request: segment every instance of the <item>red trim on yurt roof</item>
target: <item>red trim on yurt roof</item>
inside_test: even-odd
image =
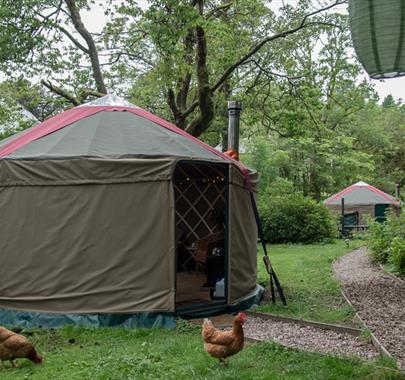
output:
[[[171,131],[187,138],[198,144],[211,152],[227,161],[231,161],[237,165],[247,179],[248,172],[248,168],[244,166],[241,162],[235,160],[210,146],[169,122],[143,109],[136,107],[108,106],[79,106],[71,109],[52,117],[37,125],[26,130],[8,143],[0,149],[0,158],[5,157],[33,141],[65,127],[79,120],[103,111],[126,111],[149,120]]]
[[[363,188],[369,189],[371,191],[383,197],[391,203],[394,204],[398,204],[393,197],[386,193],[378,189],[371,185],[358,185],[354,184],[344,189],[338,193],[325,200],[324,204],[330,204],[334,201],[340,198],[344,195],[356,189]]]
[[[94,114],[100,111],[99,107],[78,107],[71,109],[52,117],[37,125],[28,129],[23,132],[0,149],[0,158],[5,157],[33,141],[45,136],[69,125],[81,119]]]
[[[388,194],[378,189],[371,185],[367,185],[369,186],[363,186],[368,188],[374,192],[382,196],[386,199],[393,203],[399,203],[395,201],[395,198],[394,198]]]
[[[347,193],[351,191],[353,187],[353,185],[350,186],[342,190],[338,193],[332,196],[326,200],[325,199],[325,204],[328,204],[342,196]]]

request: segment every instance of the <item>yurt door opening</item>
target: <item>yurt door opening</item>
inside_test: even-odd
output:
[[[228,166],[222,164],[182,161],[177,164],[174,175],[174,184],[176,228],[176,310],[192,307],[224,303],[226,299],[227,285],[226,265],[227,261],[227,242],[228,198]]]

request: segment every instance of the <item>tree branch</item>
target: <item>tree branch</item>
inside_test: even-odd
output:
[[[66,29],[60,25],[55,23],[54,26],[58,29],[70,39],[76,47],[77,47],[85,53],[88,54],[90,54],[90,52],[88,48],[87,48],[83,45]]]
[[[189,90],[191,79],[191,73],[187,72],[184,77],[179,80],[180,84],[180,88],[177,95],[176,99],[178,106],[182,112],[186,110],[187,104],[187,98]],[[195,37],[194,39],[194,33],[192,29],[189,29],[184,41],[185,50],[184,55],[184,59],[187,65],[191,65],[193,63],[193,59],[192,55]]]
[[[347,2],[338,0],[332,4],[328,6],[307,14],[305,15],[297,27],[288,30],[265,38],[261,41],[255,45],[242,57],[235,63],[227,68],[223,74],[218,80],[211,88],[211,93],[215,92],[230,75],[242,64],[260,50],[263,46],[269,42],[274,41],[278,39],[284,38],[308,26],[316,24],[317,23],[306,23],[307,19],[310,17],[330,9],[338,5],[346,3]]]
[[[268,70],[261,66],[261,64],[255,60],[250,61],[253,62],[259,70],[263,72],[270,78],[271,76],[275,76],[286,79],[289,81],[295,80],[302,79],[305,77],[303,76],[288,76],[288,75],[275,72]]]
[[[62,88],[54,85],[49,81],[43,80],[41,80],[41,84],[42,84],[46,87],[52,92],[64,98],[69,101],[69,102],[75,106],[77,106],[81,104],[79,100],[71,94]]]
[[[185,118],[192,113],[196,109],[199,104],[198,100],[195,101],[191,104],[187,110],[182,113],[183,117],[185,117]]]
[[[175,97],[173,89],[168,89],[167,94],[167,102],[172,112],[175,119],[177,119],[179,112],[179,110],[176,104]]]
[[[177,126],[183,129],[185,128],[185,122],[188,115],[195,109],[198,104],[198,102],[191,108],[187,109],[187,99],[189,91],[192,75],[188,68],[187,68],[186,72],[183,77],[180,77],[177,82],[177,86],[178,90],[176,97],[172,88],[168,90],[167,99],[168,104],[174,116],[175,120]],[[193,61],[192,52],[193,54],[194,39],[194,29],[189,29],[186,36],[183,41],[184,47],[184,59],[187,65],[191,65]]]
[[[34,9],[34,13],[42,19],[45,23],[49,23],[52,26],[58,29],[64,34],[72,41],[74,45],[84,52],[88,54],[89,54],[89,50],[83,45],[65,28],[59,24],[55,21],[50,19],[53,15],[58,14],[62,9],[62,3],[63,1],[61,0],[56,10],[48,15],[46,16],[45,16],[39,12]]]
[[[211,10],[206,14],[206,18],[210,18],[212,16],[216,13],[218,12],[222,12],[226,11],[233,5],[233,1],[230,1],[230,2],[222,4],[215,8]]]
[[[89,96],[93,96],[99,98],[105,96],[105,94],[99,92],[92,89],[89,89],[85,88],[78,91],[78,99],[80,103],[81,104],[82,104],[86,101]]]

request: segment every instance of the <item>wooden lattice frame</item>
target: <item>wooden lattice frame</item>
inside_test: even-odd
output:
[[[207,178],[207,174],[204,171],[204,165],[198,164],[187,164],[200,174],[202,178],[190,178],[186,169],[180,163],[176,170],[180,171],[181,175],[183,179],[174,184],[175,191],[176,217],[176,226],[185,225],[188,231],[184,231],[186,240],[190,243],[216,232],[216,225],[210,224],[206,217],[220,204],[225,206],[225,188],[224,183],[225,177],[224,173],[213,166],[209,166],[211,171],[215,173],[215,178]],[[192,211],[197,218],[196,222],[192,224],[188,217]],[[197,195],[194,199],[190,199],[187,195],[192,189]],[[186,212],[181,212],[179,205],[182,201],[187,207]],[[216,191],[213,199],[209,199],[208,194],[212,190]],[[203,224],[205,232],[202,237],[198,230],[200,229]],[[204,207],[197,207],[200,201],[204,201]]]

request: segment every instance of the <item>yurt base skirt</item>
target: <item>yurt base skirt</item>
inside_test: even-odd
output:
[[[173,315],[167,315],[159,313],[114,314],[63,314],[45,313],[25,311],[19,311],[8,309],[0,309],[0,325],[27,327],[33,327],[54,328],[61,327],[65,325],[72,325],[94,327],[122,327],[127,328],[146,327],[144,328],[160,327],[171,328],[175,327],[175,319]]]
[[[11,326],[17,326],[29,328],[33,327],[54,328],[60,327],[66,325],[72,325],[94,327],[112,327],[135,328],[150,328],[154,327],[173,328],[176,326],[175,315],[172,313],[147,313],[149,312],[130,314],[62,314],[22,311],[0,308],[0,325]],[[235,313],[241,310],[245,310],[260,302],[264,292],[263,286],[257,285],[254,291],[247,296],[230,305],[219,305],[214,308],[210,308],[203,310],[196,310],[180,315],[189,318],[194,318],[225,313]]]

